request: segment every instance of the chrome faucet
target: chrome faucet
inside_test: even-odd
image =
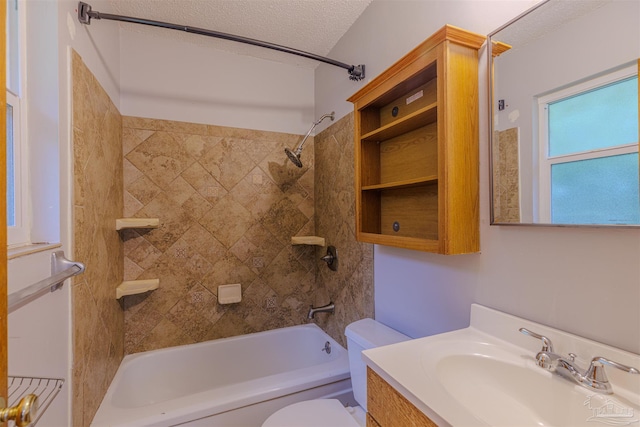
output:
[[[536,354],[536,364],[541,367],[559,375],[593,391],[605,394],[613,394],[611,385],[605,373],[604,365],[611,366],[631,374],[640,374],[638,369],[599,356],[592,359],[588,368],[584,369],[579,368],[575,363],[576,354],[568,353],[568,358],[563,357],[553,352],[553,345],[550,339],[544,336],[531,331],[525,328],[520,328],[519,331],[524,334],[541,340],[543,344],[541,351]]]
[[[324,306],[319,307],[315,307],[311,306],[308,315],[308,319],[313,319],[315,314],[315,313],[322,312],[334,313],[335,311],[335,306],[333,302],[330,302],[330,303]]]

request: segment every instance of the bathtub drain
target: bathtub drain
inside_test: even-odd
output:
[[[325,344],[323,349],[321,349],[321,351],[325,351],[328,354],[332,353],[331,352],[331,345],[329,341],[328,340]]]

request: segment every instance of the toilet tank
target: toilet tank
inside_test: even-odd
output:
[[[411,338],[382,324],[370,318],[366,318],[352,323],[347,326],[345,332],[347,339],[347,343],[353,392],[355,399],[362,408],[366,411],[366,365],[362,359],[361,352],[364,350],[405,341]]]

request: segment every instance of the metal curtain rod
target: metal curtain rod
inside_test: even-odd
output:
[[[295,55],[304,57],[346,69],[349,74],[349,79],[356,81],[364,79],[365,75],[365,68],[364,64],[357,65],[351,65],[335,60],[289,47],[240,36],[230,34],[216,31],[176,24],[133,17],[103,13],[97,11],[93,11],[91,5],[84,2],[78,2],[78,20],[83,24],[90,25],[92,18],[119,21],[139,24],[182,31],[190,33],[229,40],[275,50]]]

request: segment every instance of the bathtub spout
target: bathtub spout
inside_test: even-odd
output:
[[[333,302],[330,302],[330,303],[324,306],[319,307],[315,307],[311,306],[308,315],[308,319],[313,319],[315,314],[315,313],[322,312],[334,313],[335,311],[335,306]]]

